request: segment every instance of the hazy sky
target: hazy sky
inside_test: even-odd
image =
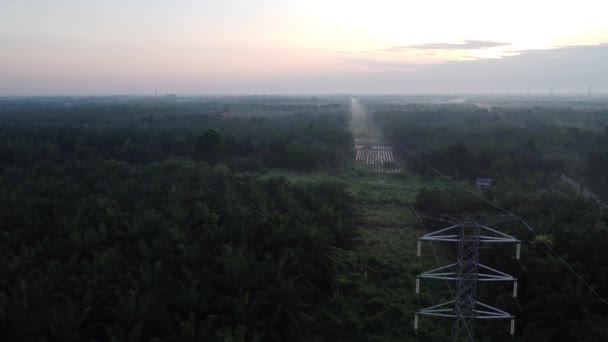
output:
[[[563,92],[584,92],[588,84],[597,92],[608,92],[608,44],[607,1],[576,0],[445,1],[369,0],[88,0],[0,0],[0,95],[153,93],[156,84],[160,92],[187,94],[226,93],[334,93],[338,92],[381,93],[468,92],[525,92],[546,93],[550,87]]]

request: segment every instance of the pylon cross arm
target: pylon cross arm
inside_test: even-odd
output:
[[[440,304],[425,308],[420,309],[416,311],[416,314],[422,316],[430,316],[456,318],[459,317],[455,309],[455,301],[451,300]],[[489,305],[476,301],[475,300],[474,319],[511,319],[515,317],[509,313]]]
[[[416,277],[423,279],[457,280],[459,279],[457,269],[458,263],[453,263],[448,265],[443,266],[421,273]],[[517,281],[517,279],[510,275],[479,263],[477,266],[485,272],[476,272],[474,275],[478,281]]]
[[[419,240],[424,241],[442,241],[449,242],[474,241],[471,239],[463,238],[459,233],[460,226],[462,225],[458,224],[429,233],[419,237]],[[518,243],[521,241],[514,237],[483,225],[476,225],[480,231],[480,234],[473,238],[477,241],[482,242],[505,243]]]

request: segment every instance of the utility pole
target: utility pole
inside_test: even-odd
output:
[[[420,258],[422,241],[438,241],[456,243],[458,251],[457,262],[418,274],[416,281],[416,293],[419,294],[420,286],[420,279],[441,279],[454,283],[453,299],[440,304],[418,309],[415,314],[414,329],[418,330],[419,316],[431,316],[448,318],[452,319],[452,340],[472,342],[475,338],[474,325],[476,319],[511,319],[510,335],[514,335],[515,323],[514,316],[504,311],[481,302],[477,300],[477,283],[502,281],[513,282],[513,297],[517,298],[517,279],[510,275],[480,263],[479,258],[479,244],[484,243],[516,243],[516,259],[519,260],[521,247],[519,240],[511,236],[481,224],[468,216],[461,220],[455,220],[450,218],[451,226],[424,235],[418,238],[417,254]]]

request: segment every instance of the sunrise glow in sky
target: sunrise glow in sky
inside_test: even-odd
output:
[[[147,94],[156,86],[165,92],[191,94],[226,93],[426,92],[462,86],[463,91],[481,91],[490,87],[562,87],[564,91],[589,84],[608,92],[608,76],[598,76],[598,70],[606,70],[608,34],[608,3],[604,0],[555,1],[541,0],[482,1],[328,0],[96,0],[0,0],[0,95],[63,94]],[[517,71],[517,65],[534,62],[544,50],[556,53],[544,55],[554,65],[537,76],[522,73],[520,79],[505,76]],[[484,70],[498,70],[473,79],[464,73],[475,72],[477,64]],[[595,63],[596,72],[584,69]],[[582,68],[581,73],[573,74],[574,68]]]

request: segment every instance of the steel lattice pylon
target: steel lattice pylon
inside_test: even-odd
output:
[[[505,273],[479,263],[479,243],[516,243],[516,259],[520,258],[520,241],[513,237],[481,224],[470,218],[466,218],[453,224],[446,228],[423,235],[418,239],[417,254],[420,258],[422,241],[440,241],[457,243],[458,257],[456,263],[443,266],[424,272],[417,276],[416,283],[416,293],[419,294],[420,284],[420,279],[442,279],[454,282],[453,300],[429,307],[417,309],[415,316],[414,327],[417,331],[419,316],[449,317],[453,319],[452,337],[454,341],[474,341],[474,323],[476,319],[511,319],[511,334],[514,334],[514,316],[495,307],[477,301],[477,283],[491,281],[513,281],[513,297],[517,297],[517,279]]]
[[[477,225],[468,223],[459,226],[458,256],[457,269],[457,283],[455,297],[455,309],[456,317],[453,328],[453,340],[459,340],[461,335],[465,335],[469,340],[473,340],[473,332],[474,314],[476,299],[477,274],[478,268],[479,230]]]

